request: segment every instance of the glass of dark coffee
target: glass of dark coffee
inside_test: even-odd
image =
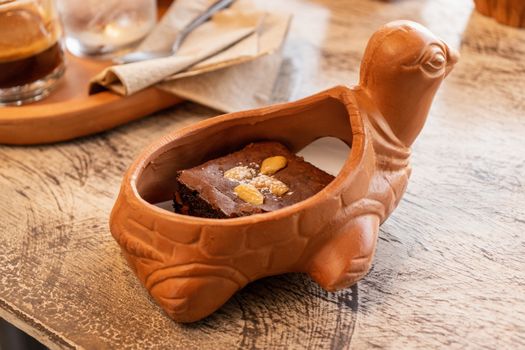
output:
[[[0,105],[20,105],[28,102],[40,100],[50,92],[64,72],[64,56],[61,42],[62,30],[54,5],[54,0],[0,0]]]

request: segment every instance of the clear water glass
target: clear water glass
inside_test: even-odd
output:
[[[157,18],[157,7],[156,0],[58,0],[59,11],[66,31],[66,46],[71,53],[80,56],[103,56],[104,58],[119,55],[128,51],[145,37],[155,25]]]

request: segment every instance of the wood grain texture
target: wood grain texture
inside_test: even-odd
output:
[[[127,266],[108,230],[108,216],[117,194],[123,172],[142,147],[169,131],[217,114],[212,110],[188,103],[103,134],[53,146],[37,147],[0,147],[0,314],[53,348],[185,348],[318,348],[322,349],[371,348],[525,348],[525,40],[525,31],[505,27],[472,11],[471,0],[401,0],[388,3],[370,0],[259,1],[262,6],[295,12],[281,77],[275,91],[275,99],[296,99],[340,83],[356,83],[359,64],[367,39],[380,24],[399,18],[418,20],[459,50],[463,57],[438,94],[427,124],[413,148],[413,173],[407,192],[398,209],[382,227],[372,272],[353,289],[337,293],[325,293],[304,275],[291,275],[269,278],[250,284],[215,314],[201,322],[184,326],[171,322],[151,300]]]

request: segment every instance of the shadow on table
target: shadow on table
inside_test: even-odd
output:
[[[356,323],[358,308],[358,289],[356,285],[335,293],[326,292],[305,274],[299,273],[290,273],[260,279],[249,284],[230,299],[222,308],[203,320],[195,323],[181,325],[186,332],[200,332],[204,329],[209,332],[219,332],[223,334],[235,334],[240,335],[238,347],[244,349],[288,347],[293,342],[297,348],[330,348],[337,349],[349,347]]]

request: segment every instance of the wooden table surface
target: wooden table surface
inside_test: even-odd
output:
[[[52,348],[123,349],[199,348],[203,349],[238,348],[488,348],[525,348],[525,30],[509,29],[473,12],[470,0],[400,0],[389,3],[371,0],[259,1],[264,6],[293,12],[295,17],[285,51],[285,60],[275,93],[277,99],[295,99],[337,84],[354,84],[357,80],[359,63],[368,38],[382,23],[401,18],[420,21],[460,51],[462,58],[439,92],[424,130],[413,149],[413,174],[405,197],[390,219],[382,226],[372,272],[350,290],[327,294],[308,278],[298,274],[268,278],[249,285],[212,316],[194,325],[178,325],[167,318],[148,296],[126,264],[108,229],[108,216],[117,194],[123,172],[144,146],[169,131],[212,116],[218,113],[190,102],[100,135],[56,145],[37,147],[0,147],[0,315]]]

